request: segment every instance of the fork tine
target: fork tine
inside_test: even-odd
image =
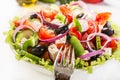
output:
[[[73,70],[74,66],[74,61],[75,57],[74,52],[74,47],[72,50],[72,55],[71,62],[71,66],[70,66]]]
[[[64,60],[65,56],[65,55],[67,51],[66,45],[65,48],[62,54],[62,59],[60,63],[60,64],[64,64],[63,63],[65,59]]]
[[[71,47],[70,45],[67,55],[66,61],[66,65],[67,67],[70,61],[70,55],[71,51]]]
[[[54,66],[57,65],[59,58],[60,54],[62,50],[63,46],[62,46],[58,52],[58,53],[55,60],[54,65]]]

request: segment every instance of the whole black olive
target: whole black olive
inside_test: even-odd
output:
[[[65,33],[68,29],[68,25],[65,25],[61,27],[55,30],[55,31],[57,34],[61,34]]]
[[[101,32],[109,36],[113,35],[114,34],[114,30],[110,28],[104,27]]]
[[[37,14],[34,14],[30,16],[30,19],[34,19],[37,18]]]
[[[105,27],[111,28],[111,24],[108,20],[104,26]]]
[[[45,53],[46,49],[46,48],[47,47],[43,46],[37,45],[39,46],[36,46],[31,49],[31,53],[36,56],[40,57],[41,55]]]
[[[76,18],[82,18],[84,15],[84,13],[81,13],[77,15]]]

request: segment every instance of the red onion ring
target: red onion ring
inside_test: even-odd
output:
[[[32,29],[30,30],[34,31],[36,30],[32,27],[27,25],[21,25],[19,26],[14,30],[12,38],[13,38],[13,42],[17,41],[16,40],[15,38],[17,33],[18,33],[18,30],[19,32],[22,28],[23,30],[23,27],[20,26],[24,26],[24,28],[25,28]]]
[[[23,25],[23,23],[24,23],[26,19],[28,19],[29,16],[35,14],[37,14],[37,12],[31,12],[26,14],[21,18],[20,25]],[[22,27],[23,26],[21,26],[21,27]]]
[[[20,26],[18,26],[13,33],[12,39],[13,37],[13,42],[17,41],[15,39],[16,35],[18,32],[19,31],[23,28]]]
[[[37,15],[40,19],[42,24],[43,22],[41,15],[36,12],[31,12],[29,13],[28,13],[22,17],[21,21],[20,22],[20,26],[17,27],[14,32],[12,37],[14,42],[15,42],[15,39],[17,32],[21,30],[22,29],[24,28],[22,27],[27,28],[28,28],[36,32],[36,31],[33,27],[25,25],[22,24],[24,23],[26,19],[28,19],[29,16],[34,14],[38,14]]]
[[[47,42],[50,43],[55,41],[63,37],[68,34],[69,30],[68,30],[63,34],[59,35],[54,38],[48,39],[44,39],[44,40],[39,38],[39,40],[43,42]]]
[[[46,25],[47,25],[53,28],[59,28],[59,25],[48,22],[44,19],[43,12],[41,9],[41,17],[43,21],[43,24]]]
[[[84,60],[84,59],[89,58],[93,56],[99,55],[104,53],[102,52],[104,52],[106,51],[102,49],[100,50],[94,51],[83,55],[79,57]]]
[[[76,2],[73,2],[70,4],[71,6],[78,5],[84,9],[88,10],[86,9],[88,9],[87,6],[83,1],[80,0]]]
[[[91,37],[94,38],[91,36],[100,36],[104,38],[108,41],[108,40],[112,40],[110,37],[102,33],[93,33],[89,35],[88,34],[87,41],[88,42],[86,42],[88,46],[88,48],[92,51],[96,51],[92,49],[89,43],[90,39],[91,41]],[[107,41],[106,44],[108,43]]]
[[[73,6],[77,5],[83,8],[84,16],[80,19],[84,19],[87,15],[88,14],[87,11],[88,9],[86,5],[83,1],[76,1],[78,2],[73,2],[69,5]]]

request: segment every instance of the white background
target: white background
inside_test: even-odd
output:
[[[14,16],[19,15],[23,15],[28,12],[33,11],[35,11],[40,10],[40,6],[44,4],[41,3],[33,7],[29,8],[25,8],[18,6],[18,5],[15,0],[0,0],[0,80],[54,80],[52,73],[48,72],[49,71],[44,70],[38,66],[30,64],[25,62],[19,61],[16,60],[14,54],[9,45],[5,43],[5,35],[4,37],[3,32],[8,30],[9,28],[9,20],[11,20]],[[120,62],[113,60],[109,61],[107,61],[104,65],[98,66],[95,69],[93,73],[94,74],[88,74],[87,72],[78,70],[74,73],[71,80],[120,80]],[[119,26],[120,24],[120,0],[105,0],[105,2],[104,3],[96,4],[97,5],[86,4],[90,7],[88,8],[99,11],[108,11],[112,12],[112,20],[118,24]]]

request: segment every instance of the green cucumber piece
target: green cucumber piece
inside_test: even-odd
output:
[[[24,38],[28,39],[35,34],[34,33],[32,30],[28,29],[27,29],[25,30],[24,30],[18,33],[16,37],[16,42],[19,42]]]
[[[85,51],[84,48],[80,42],[75,36],[71,36],[70,41],[71,45],[74,47],[75,55],[78,57],[84,54]]]

